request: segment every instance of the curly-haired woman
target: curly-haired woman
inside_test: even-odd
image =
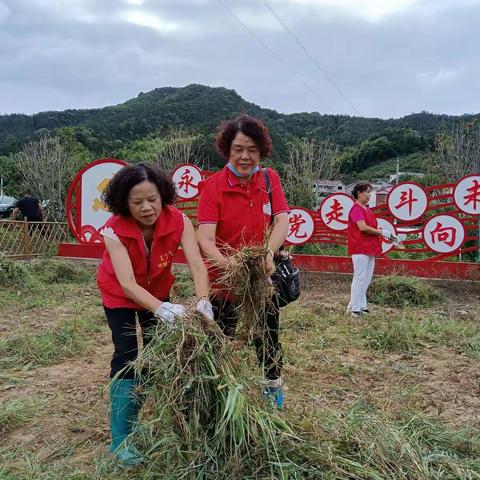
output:
[[[102,198],[113,215],[106,223],[102,231],[106,249],[98,271],[97,281],[115,349],[111,363],[110,384],[111,413],[110,420],[112,440],[110,450],[124,464],[135,464],[142,460],[124,442],[137,418],[139,407],[134,394],[136,379],[130,364],[137,356],[136,315],[141,328],[144,347],[148,340],[148,330],[159,322],[172,325],[186,311],[182,305],[170,303],[169,295],[174,279],[171,269],[173,257],[179,246],[181,246],[193,277],[197,299],[197,310],[206,316],[209,320],[213,320],[212,307],[208,299],[209,289],[208,275],[199,250],[193,226],[188,218],[172,206],[175,196],[175,189],[171,180],[160,170],[148,164],[137,164],[124,167],[112,178]]]
[[[269,252],[266,259],[270,274],[275,271],[273,256],[283,244],[288,233],[288,207],[278,174],[269,168],[265,173],[269,176],[272,204],[270,201],[263,171],[260,166],[260,160],[266,158],[270,155],[272,144],[267,127],[257,119],[244,114],[230,121],[221,124],[216,137],[216,146],[218,153],[228,162],[224,168],[200,184],[201,195],[198,207],[199,233],[199,242],[203,251],[210,261],[217,265],[225,265],[231,261],[230,252],[246,245],[262,244],[274,216],[273,228],[268,239]],[[264,394],[274,400],[280,409],[283,404],[283,389],[281,377],[281,354],[279,340],[279,308],[274,295],[274,300],[264,315],[265,333],[263,341],[257,341],[257,355],[264,368],[266,380]],[[236,328],[238,307],[227,293],[218,288],[212,301],[215,318],[226,335],[233,337]],[[217,273],[213,268],[210,272],[210,280],[214,282]]]

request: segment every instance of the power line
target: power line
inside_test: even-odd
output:
[[[350,106],[358,115],[362,116],[361,113],[349,99],[342,90],[330,76],[327,71],[323,68],[315,58],[308,50],[302,42],[298,37],[292,30],[282,19],[271,5],[267,0],[263,0],[263,3],[284,29],[293,39],[302,50],[316,67],[325,77],[328,81],[337,91],[345,100]]]
[[[232,16],[238,21],[247,32],[251,35],[267,50],[276,58],[279,63],[297,79],[302,82],[309,91],[333,112],[333,108],[297,73],[291,69],[289,65],[253,31],[221,0],[216,1]],[[267,1],[268,0],[263,0],[265,4],[271,11],[281,24],[296,41],[327,79],[336,89],[359,116],[363,116],[361,112],[357,109],[330,77],[327,72],[323,69],[303,45],[303,44],[283,21]],[[341,125],[342,128],[353,121],[352,117]],[[387,147],[398,157],[400,155],[390,146]]]
[[[294,76],[297,80],[301,81],[306,88],[319,100],[330,110],[333,112],[333,108],[319,95],[317,91],[312,88],[299,74],[292,70],[286,61],[285,61],[270,47],[252,30],[221,0],[216,1],[232,16],[238,21],[247,32],[251,35],[267,50],[276,58],[279,63]]]
[[[269,2],[268,0],[262,0],[264,4],[271,13],[277,20],[287,33],[288,33],[316,67],[345,100],[350,106],[359,116],[363,117],[362,113],[355,106],[331,77],[328,73],[319,63],[289,26],[285,23]],[[388,148],[396,155],[398,163],[399,154],[394,148],[388,145]],[[345,122],[342,126],[343,127],[353,120],[351,119]]]

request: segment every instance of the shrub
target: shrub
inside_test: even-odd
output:
[[[369,298],[371,302],[386,306],[403,308],[407,306],[420,306],[427,307],[432,305],[435,301],[439,300],[440,296],[433,287],[418,278],[391,275],[377,278],[373,281],[369,291]]]
[[[5,287],[26,287],[28,283],[28,272],[26,266],[22,263],[17,262],[0,258],[0,286]]]
[[[35,274],[48,283],[84,283],[90,280],[92,276],[92,272],[88,271],[84,266],[68,261],[57,261],[49,259],[42,259],[32,263],[31,267]]]

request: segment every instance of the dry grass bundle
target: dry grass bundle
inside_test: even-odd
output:
[[[274,287],[267,271],[266,260],[268,250],[267,243],[256,246],[247,246],[237,251],[230,256],[231,260],[227,265],[221,268],[218,283],[236,298],[238,318],[237,334],[240,338],[250,341],[256,338],[261,338],[264,334],[264,314],[274,294]]]
[[[303,442],[271,406],[260,397],[258,386],[251,383],[240,354],[215,326],[207,323],[198,314],[190,314],[188,319],[175,330],[159,326],[154,334],[152,341],[135,362],[137,372],[144,372],[140,390],[146,401],[141,421],[135,437],[136,446],[148,458],[141,478],[170,478],[213,479],[240,478],[244,479],[319,478],[311,475],[296,477],[300,472],[318,468],[300,466],[298,448]]]

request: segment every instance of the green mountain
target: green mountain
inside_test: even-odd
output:
[[[220,121],[231,118],[240,113],[245,112],[263,119],[269,126],[274,144],[274,154],[272,160],[280,164],[285,152],[285,146],[289,138],[306,136],[321,139],[329,138],[343,149],[352,148],[373,137],[378,145],[383,141],[383,131],[413,130],[423,138],[422,146],[428,145],[436,131],[450,128],[457,120],[473,117],[469,116],[458,117],[432,114],[424,112],[397,119],[388,119],[353,117],[345,115],[326,115],[315,113],[282,114],[246,101],[233,90],[193,84],[182,88],[159,88],[146,93],[140,93],[137,97],[118,105],[95,109],[73,110],[41,112],[33,115],[13,114],[0,116],[0,156],[17,152],[24,142],[47,130],[51,131],[65,127],[74,127],[78,138],[94,155],[113,155],[123,147],[156,131],[166,131],[173,126],[184,126],[193,132],[204,135],[211,146],[216,127]],[[350,159],[345,168],[358,171],[361,166]],[[378,162],[393,156],[392,149],[387,147],[388,152],[378,156]],[[372,153],[364,167],[375,161],[375,153]],[[407,149],[398,153],[409,154],[413,151]],[[206,154],[215,156],[211,148]],[[351,149],[349,155],[357,158]]]

